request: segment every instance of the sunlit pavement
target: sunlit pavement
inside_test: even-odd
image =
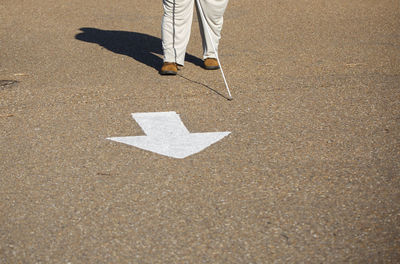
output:
[[[219,55],[234,101],[228,101],[220,71],[206,71],[201,66],[201,40],[195,20],[185,66],[176,76],[161,76],[157,73],[162,62],[160,33],[162,1],[19,1],[3,0],[0,4],[0,263],[396,263],[400,258],[400,179],[400,89],[400,12],[398,1],[247,0],[230,2],[226,13]],[[170,123],[134,120],[131,114],[176,112],[183,135],[224,132],[223,137],[204,148],[173,158],[168,143],[179,149],[180,135]],[[147,135],[146,131],[156,134],[164,149],[157,154],[159,146],[142,148],[108,140],[117,137],[138,137]],[[165,139],[173,133],[174,144]]]

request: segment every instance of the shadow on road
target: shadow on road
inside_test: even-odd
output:
[[[163,53],[161,39],[159,38],[142,33],[135,32],[108,30],[93,28],[84,27],[79,29],[83,32],[76,34],[75,39],[91,43],[95,43],[115,53],[128,56],[142,63],[159,71],[163,62],[161,56]],[[185,61],[193,64],[202,67],[203,63],[201,59],[190,54],[186,53]],[[203,83],[190,79],[179,74],[179,76],[193,83],[201,85],[228,100],[228,98],[216,90]]]
[[[83,32],[77,34],[75,38],[79,40],[91,43],[96,43],[112,52],[128,56],[140,62],[157,70],[158,71],[163,63],[162,58],[155,54],[162,55],[161,43],[161,39],[156,37],[141,33],[124,31],[105,30],[93,28],[84,27],[79,29]],[[187,54],[185,60],[196,65],[201,67],[202,63],[202,60],[192,55]]]

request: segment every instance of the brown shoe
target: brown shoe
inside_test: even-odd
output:
[[[163,75],[176,75],[178,70],[177,65],[176,63],[170,62],[164,62],[164,63],[160,71],[160,74]]]
[[[220,68],[219,63],[218,65],[218,60],[214,58],[206,58],[204,61],[204,68],[208,70],[215,70]]]

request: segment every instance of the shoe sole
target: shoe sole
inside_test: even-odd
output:
[[[207,70],[216,70],[220,68],[219,66],[205,66],[203,67]]]
[[[177,72],[173,71],[161,71],[160,74],[163,75],[177,75]]]

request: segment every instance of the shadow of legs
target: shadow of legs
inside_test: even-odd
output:
[[[108,30],[104,30],[93,28],[84,27],[79,29],[83,32],[76,34],[75,39],[91,43],[95,43],[115,53],[128,56],[144,64],[157,70],[159,70],[163,62],[161,45],[161,39],[144,33],[122,31]],[[186,54],[185,60],[198,66],[202,66],[202,60],[190,54]]]

